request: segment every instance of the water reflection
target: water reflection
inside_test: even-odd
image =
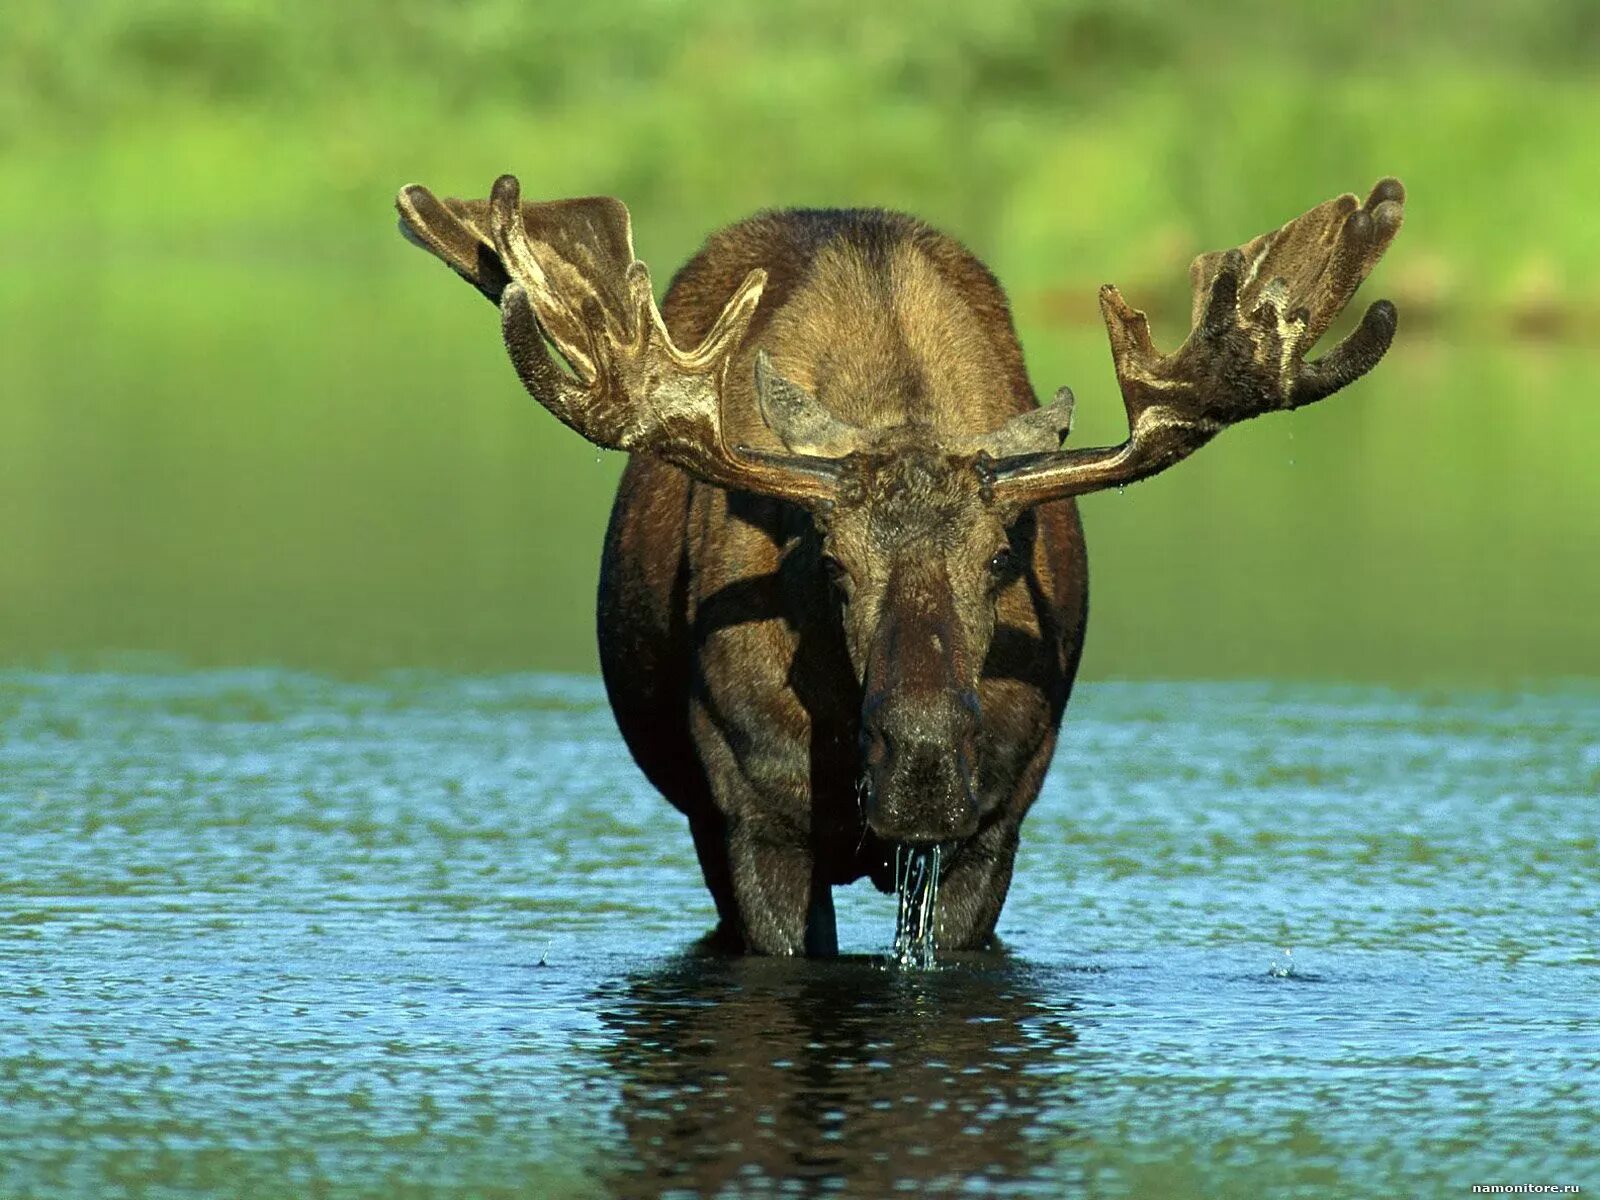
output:
[[[692,1194],[885,1195],[1033,1194],[1048,1186],[1047,1171],[1068,1123],[1075,1039],[1070,983],[1004,956],[973,956],[924,972],[898,969],[880,959],[728,960],[686,956],[601,991],[602,1020],[616,1037],[606,1055],[621,1087],[617,1114],[630,1156],[608,1180],[618,1195]]]

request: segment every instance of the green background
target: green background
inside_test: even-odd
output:
[[[1599,323],[1600,9],[1588,2],[1401,4],[939,3],[877,11],[844,0],[588,3],[11,3],[0,20],[0,662],[85,665],[149,655],[196,664],[268,662],[356,673],[395,667],[593,669],[592,598],[601,533],[620,459],[582,444],[522,394],[500,348],[492,309],[394,233],[393,192],[406,181],[473,196],[509,169],[531,198],[613,193],[631,205],[638,248],[662,284],[710,230],[758,208],[796,204],[875,204],[912,210],[971,245],[1009,286],[1037,391],[1071,383],[1079,397],[1078,446],[1121,440],[1123,420],[1094,298],[1105,280],[1151,311],[1162,345],[1182,338],[1188,257],[1270,228],[1325,197],[1396,173],[1409,188],[1408,225],[1360,300],[1391,296],[1401,308],[1401,340],[1376,375],[1319,408],[1241,427],[1165,478],[1084,501],[1093,575],[1089,676],[1282,676],[1490,682],[1600,673],[1596,362],[1592,338]]]

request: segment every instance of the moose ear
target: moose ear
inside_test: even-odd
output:
[[[1069,388],[1063,387],[1057,391],[1052,403],[1015,416],[1000,428],[977,439],[980,450],[997,459],[1012,456],[1056,452],[1070,431],[1074,410],[1074,396]]]
[[[755,386],[758,405],[764,422],[791,453],[835,458],[847,455],[854,449],[858,433],[855,427],[837,418],[805,390],[777,372],[765,350],[758,350],[755,357]]]

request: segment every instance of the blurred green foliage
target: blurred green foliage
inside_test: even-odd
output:
[[[485,0],[267,4],[256,0],[14,0],[0,11],[0,146],[40,170],[7,170],[9,202],[22,208],[41,176],[54,177],[55,206],[86,203],[57,172],[94,151],[120,166],[103,185],[160,196],[120,196],[108,215],[116,232],[151,234],[153,222],[221,236],[259,222],[349,244],[377,236],[370,206],[411,169],[456,190],[482,190],[497,171],[514,167],[553,194],[585,188],[622,194],[639,212],[644,245],[675,262],[712,226],[772,203],[885,203],[916,209],[1012,267],[1008,277],[1036,289],[1097,278],[1110,268],[1164,282],[1190,248],[1228,241],[1386,170],[1405,175],[1418,215],[1395,286],[1430,313],[1519,312],[1592,294],[1600,237],[1582,199],[1600,187],[1600,149],[1591,133],[1600,114],[1600,8],[1590,0],[1462,1],[1445,10],[1419,0],[1290,6],[1243,0],[1200,6],[1166,0],[966,3],[940,0],[907,11],[829,0],[796,3],[597,0],[571,5]]]
[[[1101,674],[1600,673],[1585,613],[1600,607],[1600,569],[1573,547],[1592,543],[1600,512],[1584,451],[1600,433],[1587,340],[1600,324],[1600,227],[1590,214],[1600,183],[1600,7],[1587,0],[1281,6],[1258,0],[920,4],[913,11],[822,1],[589,0],[585,3],[10,0],[0,14],[0,659],[152,648],[206,661],[276,659],[350,668],[428,662],[477,667],[591,667],[590,594],[615,460],[597,457],[520,396],[483,303],[395,236],[390,196],[405,181],[472,195],[511,169],[531,196],[615,193],[633,208],[638,248],[663,283],[710,230],[760,207],[875,203],[913,210],[971,244],[1009,286],[1039,390],[1071,381],[1082,399],[1081,444],[1120,439],[1121,418],[1095,311],[1095,286],[1114,278],[1170,344],[1182,331],[1188,256],[1252,236],[1328,196],[1394,172],[1410,189],[1407,228],[1370,288],[1400,303],[1402,343],[1374,379],[1322,409],[1235,433],[1170,479],[1087,503],[1097,603],[1088,669]]]

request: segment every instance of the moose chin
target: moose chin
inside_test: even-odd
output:
[[[1343,341],[1314,361],[1306,357],[1384,253],[1402,223],[1404,190],[1395,179],[1324,202],[1275,231],[1192,262],[1193,331],[1170,355],[1154,348],[1145,317],[1108,284],[1099,296],[1130,432],[1117,447],[1064,449],[1074,402],[1067,388],[1039,407],[1001,286],[958,242],[907,215],[872,209],[775,211],[718,231],[673,280],[658,308],[647,268],[634,257],[629,211],[610,197],[523,203],[516,178],[501,176],[487,200],[440,199],[419,185],[400,191],[401,229],[499,306],[504,344],[527,391],[587,441],[629,453],[605,540],[598,605],[599,650],[608,694],[624,739],[648,779],[687,818],[725,948],[770,954],[835,952],[832,888],[865,877],[890,891],[901,855],[937,849],[932,939],[940,950],[978,949],[990,941],[1009,887],[1020,829],[1049,765],[1084,640],[1088,570],[1075,496],[1142,480],[1180,461],[1237,421],[1322,400],[1371,370],[1391,345],[1395,308],[1379,300]]]

